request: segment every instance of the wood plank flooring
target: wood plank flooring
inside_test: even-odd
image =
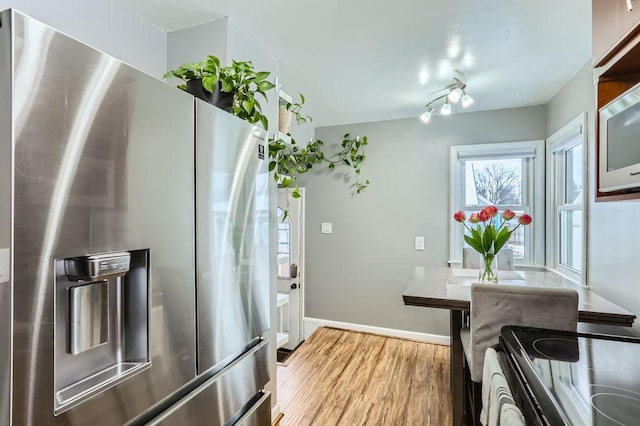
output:
[[[338,425],[451,425],[451,392],[449,386],[449,347],[331,328],[321,327],[287,360],[286,366],[278,366],[278,403],[284,415],[277,426]]]

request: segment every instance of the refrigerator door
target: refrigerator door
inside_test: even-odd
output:
[[[271,425],[271,419],[270,404],[267,400],[267,410],[264,409],[265,399],[260,391],[270,379],[269,370],[269,344],[265,341],[258,345],[225,368],[187,395],[164,413],[147,424],[151,426],[194,425],[220,426],[236,423],[235,419],[255,419],[246,425]]]
[[[195,302],[193,142],[193,97],[64,35],[43,24],[12,10],[2,13],[0,33],[2,75],[13,74],[14,80],[2,78],[0,94],[12,89],[10,129],[0,128],[0,158],[13,154],[12,286],[14,291],[13,327],[13,425],[120,425],[166,397],[195,377]],[[124,321],[107,334],[110,343],[81,345],[82,352],[75,355],[53,343],[66,333],[65,316],[56,315],[56,303],[66,303],[54,287],[61,274],[53,269],[67,258],[111,252],[137,252],[142,253],[140,282],[148,282],[149,294],[142,294],[148,304],[144,320],[123,314]],[[70,373],[95,367],[84,362],[94,351],[102,351],[130,327],[132,319],[139,325],[149,327],[150,337],[141,340],[141,352],[149,351],[151,366],[54,417],[54,388],[60,370],[54,359],[75,357]],[[103,364],[119,363],[133,348],[129,346],[105,355]],[[0,207],[10,200],[3,191]]]
[[[235,423],[236,426],[271,426],[271,395],[269,392],[265,392],[250,410]]]
[[[250,342],[269,328],[269,222],[267,153],[266,132],[196,98],[196,236],[197,260],[198,372],[202,373],[214,367],[219,368],[242,352]]]
[[[12,74],[10,64],[12,55],[11,50],[11,43],[4,38],[10,34],[10,26],[8,22],[5,29],[0,28],[0,426],[11,426],[11,412],[12,394],[11,390],[12,356],[12,294],[10,265],[11,210],[12,135],[11,108],[11,87],[10,83]],[[1,14],[0,19],[7,15]]]
[[[10,415],[11,401],[11,302],[11,288],[8,282],[0,279],[0,426],[7,426],[11,425]]]

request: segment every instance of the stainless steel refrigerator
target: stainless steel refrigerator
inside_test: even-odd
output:
[[[0,425],[106,425],[139,424],[185,425],[270,424],[270,396],[263,388],[270,378],[268,342],[262,337],[269,326],[268,197],[264,131],[238,119],[16,11],[7,9],[0,14]]]

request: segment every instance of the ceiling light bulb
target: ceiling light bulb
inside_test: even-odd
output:
[[[420,120],[425,123],[427,123],[430,119],[432,115],[434,108],[429,106],[425,112],[420,116]]]
[[[449,100],[454,103],[459,101],[462,95],[462,90],[458,87],[456,87],[449,92],[448,97]]]
[[[447,99],[445,103],[442,107],[440,111],[441,114],[444,115],[450,115],[451,113],[451,105],[449,101],[449,99]]]
[[[465,93],[462,97],[461,99],[461,103],[464,108],[465,106],[465,108],[474,103],[474,101],[469,95]]]

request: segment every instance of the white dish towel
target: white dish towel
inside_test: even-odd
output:
[[[526,424],[520,410],[515,404],[508,384],[498,360],[498,355],[494,349],[488,348],[485,355],[483,370],[482,393],[482,410],[480,416],[481,423],[485,426],[518,426]]]

